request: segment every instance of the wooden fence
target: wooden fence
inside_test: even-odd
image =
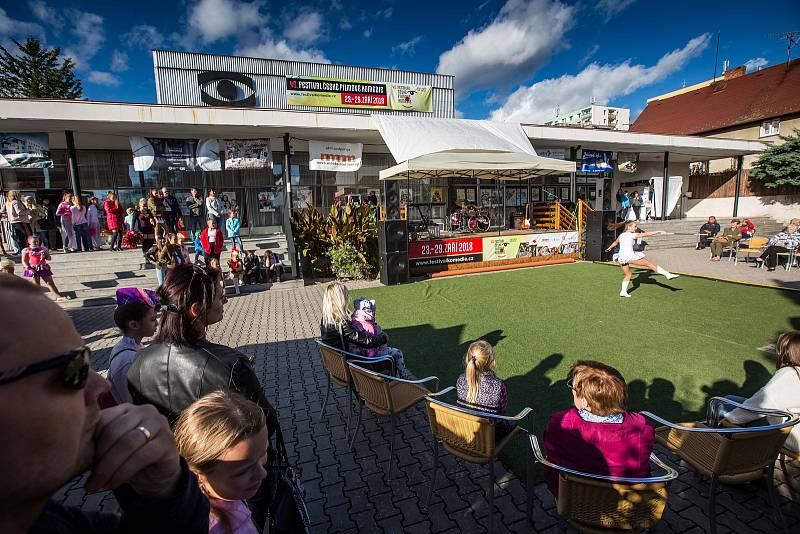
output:
[[[721,173],[709,175],[690,175],[688,190],[692,192],[692,199],[735,197],[736,171],[732,170]],[[745,169],[742,173],[742,180],[740,186],[740,196],[743,197],[758,196],[756,197],[785,195],[800,196],[800,186],[782,186],[775,188],[768,188],[762,182],[749,177],[749,172]]]

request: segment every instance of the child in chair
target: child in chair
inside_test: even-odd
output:
[[[382,329],[377,323],[375,318],[376,310],[376,302],[362,297],[355,300],[354,305],[354,311],[351,317],[352,324],[355,329],[371,336],[375,336],[382,333]],[[402,351],[401,350],[383,345],[376,348],[364,348],[351,345],[349,348],[355,354],[368,358],[372,358],[380,356],[390,356],[394,358],[398,376],[405,378],[411,375],[405,367]]]

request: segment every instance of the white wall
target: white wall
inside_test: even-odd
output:
[[[760,197],[756,196],[740,197],[738,213],[740,217],[770,217],[779,221],[787,221],[791,218],[800,217],[800,204],[797,197],[783,196],[770,196]],[[689,199],[687,206],[686,217],[706,218],[712,215],[719,217],[725,217],[732,216],[734,197],[721,197],[723,198]]]

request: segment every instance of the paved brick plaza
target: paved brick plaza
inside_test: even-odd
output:
[[[290,456],[302,469],[314,532],[483,532],[488,521],[488,509],[485,497],[486,469],[464,465],[443,452],[441,457],[447,476],[438,476],[437,489],[428,512],[421,507],[428,489],[428,477],[431,466],[429,428],[421,405],[400,419],[397,452],[398,466],[389,485],[384,480],[389,452],[388,423],[379,422],[365,410],[364,432],[351,453],[347,449],[344,429],[347,416],[346,394],[335,387],[322,421],[317,424],[326,382],[314,339],[318,334],[319,309],[322,298],[322,286],[312,286],[295,290],[271,290],[230,299],[223,322],[210,328],[209,339],[234,347],[257,358],[256,370],[267,394],[279,413]],[[519,479],[498,464],[499,491],[495,494],[497,532],[562,532],[567,530],[555,511],[555,503],[542,483],[536,484],[533,528],[525,520],[526,493]],[[661,449],[656,454],[680,470],[681,476],[671,486],[668,508],[656,532],[705,532],[707,484],[680,466]],[[761,483],[743,487],[725,487],[717,498],[719,532],[777,532],[770,520],[766,489]],[[68,310],[79,330],[94,351],[94,368],[106,369],[109,351],[118,338],[109,306]],[[81,490],[82,480],[74,480],[57,494],[60,500],[89,509],[117,509],[111,493],[87,495]],[[800,505],[788,499],[788,489],[778,468],[776,475],[780,503],[791,532],[800,532]],[[800,484],[800,467],[791,468],[796,482]]]

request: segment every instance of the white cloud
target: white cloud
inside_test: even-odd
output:
[[[110,66],[110,70],[114,72],[123,72],[129,70],[128,59],[128,54],[119,50],[114,50],[112,54]]]
[[[618,14],[627,8],[635,2],[635,0],[599,0],[595,6],[598,11],[604,15],[605,22],[609,22],[611,20]]]
[[[258,43],[250,46],[240,47],[235,50],[235,54],[251,57],[259,57],[271,59],[281,59],[325,63],[330,63],[321,50],[310,48],[306,49],[302,48],[296,48],[291,45],[284,39],[276,39],[266,30],[262,30],[260,39]]]
[[[392,7],[388,7],[388,8],[376,12],[377,19],[378,18],[382,18],[387,19],[391,18],[393,13],[393,9]]]
[[[437,72],[455,75],[457,88],[463,95],[475,90],[508,85],[526,80],[539,68],[548,62],[552,53],[565,44],[564,35],[574,24],[575,8],[561,3],[556,0],[508,0],[493,21],[481,29],[472,30],[452,48],[440,55]]]
[[[491,120],[528,123],[542,123],[553,118],[557,107],[563,112],[587,105],[593,97],[598,104],[607,104],[611,99],[629,94],[641,88],[661,81],[671,74],[681,69],[688,61],[697,56],[707,47],[710,40],[710,34],[704,34],[690,40],[683,48],[677,49],[662,56],[655,65],[648,67],[641,65],[632,65],[629,60],[617,65],[600,65],[593,63],[575,75],[564,75],[558,78],[544,80],[529,86],[523,86],[510,95],[502,106],[491,113]]]
[[[162,47],[166,40],[157,28],[151,25],[141,24],[132,27],[129,31],[122,35],[122,39],[130,47],[138,47],[146,50],[157,49]]]
[[[67,14],[69,19],[70,27],[70,32],[78,41],[65,47],[64,54],[72,58],[78,69],[88,69],[90,60],[94,57],[102,46],[105,40],[104,18],[97,14],[75,10],[68,10]]]
[[[201,0],[189,8],[188,17],[188,24],[191,31],[197,34],[204,44],[208,44],[251,29],[265,26],[267,19],[260,11],[263,2],[259,0],[251,2],[244,2],[236,0]]]
[[[58,33],[64,25],[64,19],[56,10],[49,6],[42,0],[32,0],[27,3],[36,18],[52,27],[55,33]]]
[[[744,64],[748,73],[756,71],[760,68],[768,65],[768,60],[762,57],[750,58],[745,64]]]
[[[23,42],[28,36],[37,37],[44,42],[45,31],[39,24],[17,20],[9,17],[4,9],[0,8],[0,39],[14,47],[9,38],[13,37]]]
[[[373,32],[373,29],[371,28],[364,30],[362,34],[365,38],[369,39],[371,36]]]
[[[352,28],[352,24],[348,18],[346,17],[342,17],[339,23],[339,28],[343,30],[347,30]]]
[[[285,24],[284,36],[291,41],[310,44],[319,40],[324,37],[323,20],[322,14],[316,11],[303,11],[295,16],[292,20],[288,20]]]
[[[397,45],[392,47],[392,53],[398,53],[402,55],[407,54],[411,56],[414,55],[416,45],[420,43],[422,39],[422,35],[418,35],[408,41],[400,43]]]
[[[90,71],[87,80],[91,83],[99,85],[114,87],[119,86],[121,82],[119,78],[113,74],[108,72],[100,71]]]
[[[594,44],[591,48],[587,50],[586,54],[578,61],[578,66],[582,66],[587,63],[588,63],[591,58],[598,52],[600,48],[600,44]]]

